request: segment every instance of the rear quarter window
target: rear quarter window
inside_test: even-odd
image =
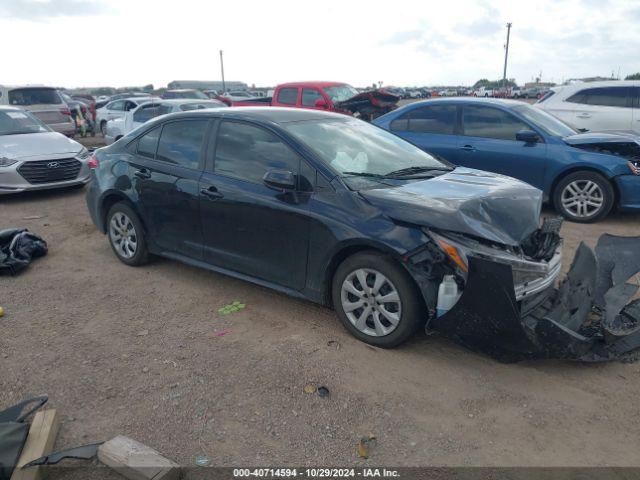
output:
[[[47,88],[25,88],[21,89],[16,89],[8,91],[8,100],[10,105],[24,106],[45,104],[56,105],[63,103],[59,94],[55,89]]]

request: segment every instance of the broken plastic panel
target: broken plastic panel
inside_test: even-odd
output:
[[[469,275],[461,298],[449,312],[431,321],[429,327],[473,350],[487,354],[501,361],[515,361],[533,358],[554,358],[587,361],[603,361],[634,358],[634,351],[640,347],[640,300],[631,300],[638,290],[638,273],[640,269],[640,237],[622,237],[602,235],[594,251],[583,243],[579,246],[569,272],[558,289],[550,288],[517,302],[515,298],[513,276],[511,266],[472,256],[469,257]]]

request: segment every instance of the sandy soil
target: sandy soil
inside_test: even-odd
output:
[[[567,466],[594,465],[638,466],[640,365],[616,363],[592,365],[537,360],[508,366],[469,352],[445,340],[421,335],[405,346],[389,352],[361,344],[345,332],[330,310],[247,283],[162,259],[140,268],[130,268],[116,260],[104,236],[97,232],[87,214],[82,189],[14,196],[0,201],[0,227],[27,227],[47,240],[51,251],[17,278],[0,277],[0,303],[7,313],[0,321],[0,406],[8,406],[32,394],[47,393],[64,418],[56,447],[61,448],[127,435],[151,446],[184,465],[193,465],[196,455],[206,454],[215,465],[236,466],[259,465],[384,465],[405,466],[430,465]],[[566,258],[572,258],[577,243],[583,239],[593,246],[601,233],[640,235],[640,215],[617,214],[598,225],[565,224]],[[378,438],[368,461],[357,458],[356,441],[370,432]],[[311,382],[331,390],[328,398],[305,394],[302,387]],[[237,300],[247,304],[245,309],[224,316],[217,309]]]

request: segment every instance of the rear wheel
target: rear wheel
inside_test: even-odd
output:
[[[425,311],[420,292],[407,272],[391,258],[376,252],[362,252],[347,258],[339,267],[334,276],[332,287],[332,295],[334,307],[345,328],[358,339],[375,346],[386,348],[394,347],[408,340],[425,321]]]
[[[106,126],[107,122],[106,121],[102,121],[100,124],[100,130],[103,136],[107,135],[106,134]]]
[[[111,207],[107,216],[107,231],[110,244],[118,259],[124,263],[131,266],[138,266],[148,262],[148,252],[143,228],[140,219],[130,206],[123,202],[118,202]]]
[[[591,223],[602,219],[608,215],[614,205],[615,195],[613,188],[609,181],[601,175],[588,171],[580,171],[568,175],[559,182],[554,193],[554,204],[557,211],[570,221],[581,223]]]

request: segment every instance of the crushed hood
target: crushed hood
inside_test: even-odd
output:
[[[631,132],[620,131],[618,132],[590,132],[577,134],[569,136],[563,138],[563,141],[569,145],[574,146],[597,144],[625,143],[632,142],[640,144],[640,136]]]
[[[38,133],[15,135],[8,135],[0,136],[0,157],[5,157],[13,159],[23,159],[36,156],[60,154],[78,154],[82,149],[82,145],[75,141],[57,132],[45,132]]]
[[[507,245],[518,246],[539,227],[539,221],[542,202],[542,191],[513,178],[493,173],[458,167],[449,173],[430,179],[410,182],[402,186],[361,190],[360,195],[392,219],[438,229],[466,234]]]
[[[357,113],[363,116],[369,115],[378,116],[388,112],[396,108],[400,98],[383,90],[374,90],[360,93],[346,100],[334,103],[337,109],[347,111],[353,114]]]

